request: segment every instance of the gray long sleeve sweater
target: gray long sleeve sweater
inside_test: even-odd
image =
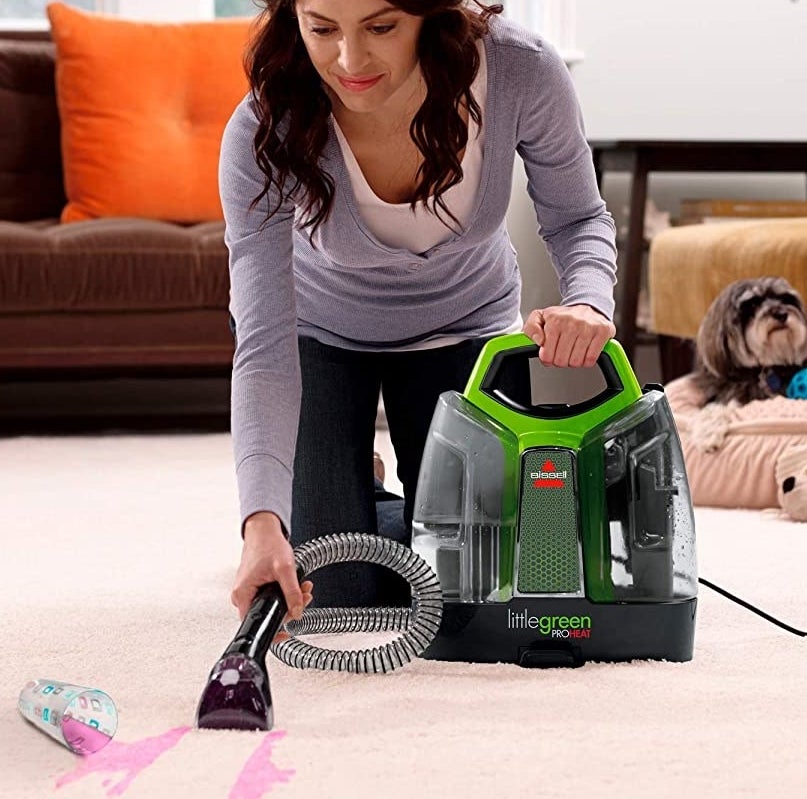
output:
[[[232,378],[232,433],[242,521],[259,510],[274,511],[289,531],[293,464],[300,400],[298,332],[347,347],[386,349],[436,336],[485,336],[506,329],[519,314],[521,278],[505,224],[516,152],[523,160],[540,231],[558,275],[563,305],[589,304],[611,318],[616,268],[615,228],[598,191],[578,103],[566,66],[549,43],[505,20],[493,19],[485,42],[488,73],[483,170],[476,209],[468,228],[422,254],[385,246],[372,235],[359,215],[344,161],[333,127],[322,157],[324,167],[335,179],[336,189],[331,215],[318,231],[312,248],[307,233],[294,228],[296,208],[287,201],[261,230],[264,203],[250,211],[250,202],[262,190],[264,178],[253,158],[253,135],[258,122],[249,96],[237,107],[223,135],[219,179],[230,259],[231,309],[238,328]]]

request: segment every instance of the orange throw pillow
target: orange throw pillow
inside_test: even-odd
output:
[[[222,219],[216,174],[221,138],[227,120],[248,89],[242,59],[253,20],[245,19],[176,24],[135,22],[80,11],[61,3],[51,3],[47,9],[56,48],[56,80],[61,129],[64,176],[68,202],[61,216],[63,223],[115,215],[188,223]]]

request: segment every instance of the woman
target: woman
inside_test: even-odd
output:
[[[267,0],[248,62],[252,90],[230,119],[222,144],[220,182],[230,260],[232,311],[237,341],[232,383],[232,426],[245,543],[232,597],[242,617],[260,583],[279,581],[294,618],[311,598],[311,583],[297,584],[291,546],[313,537],[346,530],[377,531],[373,497],[373,444],[376,409],[381,391],[405,497],[405,520],[409,525],[421,456],[438,394],[462,389],[483,343],[493,336],[522,329],[540,345],[543,364],[590,367],[614,331],[615,229],[598,191],[577,103],[567,70],[555,51],[539,37],[497,17],[502,7],[450,0]],[[562,305],[533,310],[524,323],[520,315],[520,275],[504,224],[516,152],[524,162],[539,224],[560,280]],[[363,605],[407,601],[391,575],[359,563],[317,573],[317,602],[326,605]]]

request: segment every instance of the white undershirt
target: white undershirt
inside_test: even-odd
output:
[[[387,203],[377,196],[367,182],[345,136],[334,118],[334,126],[362,219],[368,228],[379,241],[389,247],[406,249],[415,253],[421,253],[449,239],[455,232],[420,201],[413,211],[409,203]],[[443,194],[443,201],[464,229],[469,224],[476,205],[482,170],[484,138],[483,131],[469,115],[468,126],[468,140],[461,163],[463,179]],[[485,49],[481,39],[478,43],[481,64],[470,91],[482,111],[484,110],[487,91],[487,75]],[[456,223],[441,212],[447,223],[456,228]]]
[[[406,249],[415,253],[421,253],[449,239],[455,232],[421,202],[413,211],[409,203],[387,203],[377,196],[367,182],[345,136],[334,118],[334,127],[362,219],[367,227],[379,241],[389,247]],[[442,195],[446,205],[463,227],[469,224],[476,205],[481,180],[484,140],[484,117],[482,128],[469,116],[468,125],[468,140],[461,164],[464,179]],[[485,47],[481,40],[477,44],[480,55],[479,69],[470,89],[483,114],[487,95],[487,76]],[[440,335],[414,344],[395,348],[400,351],[429,349],[461,342],[465,337]],[[521,331],[523,322],[520,315],[502,334]],[[456,226],[455,222],[447,218],[448,223]]]

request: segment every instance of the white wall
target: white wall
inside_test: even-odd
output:
[[[129,19],[137,19],[149,21],[166,21],[170,22],[199,19],[208,19],[213,17],[213,0],[116,0],[117,12],[120,16]]]
[[[575,43],[585,58],[570,68],[582,106],[589,138],[638,138],[807,140],[807,0],[615,0],[576,0]],[[676,215],[681,197],[729,197],[771,199],[805,199],[805,175],[714,173],[650,175],[650,195],[659,207]],[[518,165],[508,223],[524,276],[523,311],[557,301],[557,282],[543,247],[535,241],[533,211],[524,193],[522,170]],[[629,181],[625,174],[608,174],[603,187],[607,205],[621,227],[626,221]],[[658,379],[654,364],[641,361],[635,365],[642,381]],[[557,374],[551,382],[558,384],[569,379],[569,373]]]
[[[653,138],[805,141],[807,135],[807,0],[673,0],[666,2],[639,0],[577,0],[576,41],[585,58],[572,68],[589,138]],[[658,174],[650,176],[650,195],[659,207],[676,215],[681,197],[727,197],[769,199],[805,199],[805,175],[735,174],[698,174]],[[629,183],[624,175],[608,175],[603,188],[609,208],[621,225],[625,219]]]
[[[807,129],[807,1],[789,0],[616,0],[577,0],[577,44],[586,56],[573,70],[591,138],[684,138],[805,140]]]

